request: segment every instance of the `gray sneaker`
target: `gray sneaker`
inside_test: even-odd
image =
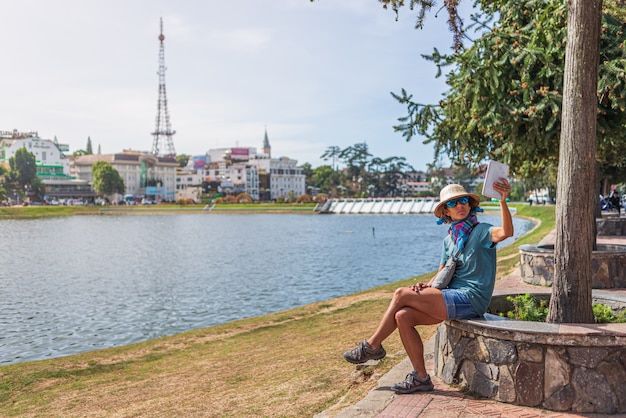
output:
[[[379,348],[375,350],[370,347],[366,340],[363,340],[359,345],[359,346],[354,349],[344,352],[344,356],[345,360],[351,363],[355,364],[359,364],[364,363],[369,360],[378,360],[383,358],[386,356],[386,352],[381,343]]]
[[[434,387],[429,375],[424,379],[420,378],[415,371],[413,371],[407,375],[404,381],[394,384],[391,388],[398,394],[408,394],[418,392],[423,392],[432,391]]]

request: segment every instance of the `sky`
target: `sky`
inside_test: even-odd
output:
[[[0,67],[0,131],[38,131],[39,137],[70,145],[70,153],[85,148],[90,137],[94,152],[115,153],[128,149],[151,152],[157,113],[160,21],[163,17],[168,107],[176,154],[202,155],[212,148],[253,147],[261,149],[266,129],[274,157],[285,156],[316,167],[328,163],[320,157],[332,145],[342,149],[365,141],[374,157],[403,157],[418,171],[433,161],[433,147],[417,139],[408,142],[392,128],[407,110],[390,95],[405,89],[420,103],[437,103],[446,89],[444,77],[436,78],[436,66],[421,57],[437,48],[442,52],[451,52],[452,36],[447,27],[445,10],[428,15],[424,29],[415,29],[416,13],[404,8],[398,17],[375,0],[236,0],[54,0],[0,0],[0,50],[3,58]]]

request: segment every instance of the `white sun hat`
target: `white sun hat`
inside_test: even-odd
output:
[[[444,218],[445,216],[444,211],[445,207],[445,203],[450,200],[464,196],[470,197],[470,207],[473,209],[479,206],[480,202],[480,199],[478,195],[467,192],[462,185],[456,184],[450,184],[443,188],[440,192],[440,201],[434,210],[434,215],[439,218]]]

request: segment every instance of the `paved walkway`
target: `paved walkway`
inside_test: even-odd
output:
[[[338,418],[370,417],[389,418],[430,417],[434,418],[471,417],[497,417],[518,418],[551,417],[555,418],[576,417],[603,417],[608,415],[596,414],[574,414],[560,413],[537,408],[524,407],[499,402],[487,399],[476,399],[463,393],[459,388],[450,386],[444,383],[431,373],[431,377],[435,387],[434,391],[420,394],[404,395],[397,395],[389,388],[392,384],[402,380],[412,369],[410,362],[406,358],[378,381],[378,387],[371,391],[363,400],[339,413]],[[542,288],[528,284],[522,281],[518,269],[510,275],[498,280],[496,284],[496,293],[509,293],[514,290],[522,292],[531,291],[536,292]],[[434,367],[434,337],[425,342],[426,364],[428,370],[432,371]],[[598,243],[626,245],[626,237],[598,237]],[[545,237],[542,243],[553,242],[554,238],[554,232]],[[611,417],[626,417],[625,414],[611,415]],[[550,288],[544,288],[548,293]]]

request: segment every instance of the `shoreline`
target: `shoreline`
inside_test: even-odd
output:
[[[265,214],[294,214],[317,215],[341,215],[339,214],[325,214],[314,211],[315,204],[254,203],[252,204],[227,204],[207,210],[207,205],[180,205],[174,204],[170,205],[138,206],[53,206],[14,206],[0,207],[0,219],[33,219],[38,218],[89,215],[125,215],[186,214],[240,214],[244,215]],[[487,212],[500,209],[488,202],[483,207]],[[365,216],[377,214],[357,214]],[[388,214],[392,215],[405,215],[403,214]],[[513,213],[517,211],[511,208]]]
[[[254,204],[248,205],[234,204],[230,207],[224,206],[218,209],[206,210],[206,205],[163,205],[149,206],[23,206],[12,206],[0,207],[0,219],[30,219],[50,217],[58,217],[80,215],[130,215],[179,214],[260,214],[264,213],[287,214],[319,214],[314,211],[315,205],[309,204]]]

